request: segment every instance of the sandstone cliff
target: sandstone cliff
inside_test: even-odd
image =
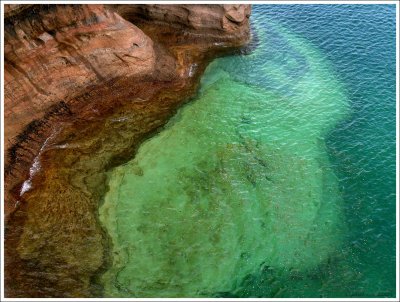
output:
[[[9,5],[5,7],[5,93],[4,97],[5,119],[5,154],[6,274],[5,279],[6,297],[87,297],[100,295],[101,291],[96,282],[96,277],[107,265],[107,236],[97,221],[97,208],[106,187],[106,170],[131,158],[139,143],[165,123],[177,107],[195,92],[199,77],[211,58],[245,44],[249,37],[249,21],[250,7],[245,5]]]

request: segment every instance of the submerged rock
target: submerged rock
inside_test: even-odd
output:
[[[100,219],[109,233],[112,241],[112,264],[102,278],[106,296],[117,297],[209,297],[221,295],[231,297],[242,290],[243,282],[267,270],[271,271],[270,277],[289,276],[293,271],[304,277],[340,250],[344,231],[341,194],[325,148],[324,138],[331,129],[348,114],[348,101],[341,84],[320,52],[305,41],[271,22],[267,30],[257,26],[261,44],[250,56],[220,58],[211,63],[202,79],[201,89],[195,100],[181,109],[164,130],[141,145],[134,159],[109,172],[109,189],[100,208]],[[282,291],[271,282],[263,286],[271,287],[270,295],[281,295]],[[280,38],[281,45],[268,45],[269,34]],[[282,63],[282,59],[273,54],[278,49],[292,65]],[[298,67],[298,61],[304,66],[302,73],[289,72]],[[277,84],[269,88],[267,79]],[[286,283],[282,277],[279,282]]]
[[[98,221],[98,206],[106,189],[106,179],[104,172],[130,158],[140,142],[164,124],[180,104],[194,94],[201,74],[210,60],[217,55],[245,44],[249,38],[249,5],[236,7],[237,13],[230,13],[230,22],[224,15],[233,8],[223,5],[169,5],[165,6],[125,5],[114,6],[92,5],[8,5],[5,14],[5,141],[5,205],[6,223],[5,246],[5,285],[7,297],[80,297],[101,296],[101,289],[96,278],[108,264],[108,240]],[[158,12],[182,9],[193,15],[189,23],[183,23],[177,28]],[[215,24],[229,24],[216,29],[209,26],[208,13]],[[147,16],[140,11],[146,11],[151,15]]]

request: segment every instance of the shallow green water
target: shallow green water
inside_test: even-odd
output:
[[[115,257],[113,267],[106,275],[107,289],[111,295],[159,296],[191,296],[232,290],[247,274],[255,272],[263,265],[285,270],[293,269],[304,270],[314,267],[327,258],[332,250],[340,243],[342,224],[341,202],[336,179],[330,168],[323,138],[327,131],[347,114],[346,99],[339,84],[318,52],[303,40],[276,26],[276,32],[286,40],[295,55],[307,58],[307,71],[296,79],[289,92],[247,85],[238,81],[222,68],[227,64],[236,64],[237,57],[219,60],[211,64],[203,80],[202,90],[197,100],[183,108],[164,131],[141,146],[134,160],[112,172],[110,178],[110,190],[101,211],[101,217],[113,239]],[[285,73],[289,67],[273,62],[267,62],[259,71],[282,85],[286,84]],[[242,61],[257,59],[262,48]],[[296,58],[289,53],[288,64],[296,65]]]
[[[201,90],[196,98],[178,112],[161,133],[144,143],[132,161],[109,172],[109,190],[100,209],[100,218],[112,239],[112,265],[102,278],[106,296],[125,297],[280,296],[284,297],[331,296],[350,296],[361,288],[353,284],[349,290],[342,287],[355,281],[360,275],[355,263],[359,259],[347,248],[352,232],[349,228],[347,200],[342,187],[343,179],[339,179],[341,163],[326,146],[327,139],[332,140],[337,127],[352,119],[352,106],[347,87],[327,55],[308,40],[290,30],[275,20],[263,17],[264,7],[257,6],[254,11],[253,25],[259,41],[256,49],[249,55],[234,56],[219,59],[210,64],[202,80]]]

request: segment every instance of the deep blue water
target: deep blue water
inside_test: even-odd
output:
[[[332,164],[339,181],[341,193],[344,201],[345,221],[349,230],[346,237],[339,262],[355,277],[347,278],[334,265],[325,268],[314,277],[319,281],[303,281],[299,287],[289,289],[281,294],[277,291],[277,296],[370,297],[395,297],[396,253],[395,249],[396,233],[396,59],[396,7],[392,5],[253,5],[252,19],[263,20],[268,27],[268,22],[275,22],[306,39],[324,53],[344,86],[351,106],[351,115],[335,128],[326,139]],[[255,286],[253,280],[243,295],[256,295],[263,296],[268,286],[264,281]]]

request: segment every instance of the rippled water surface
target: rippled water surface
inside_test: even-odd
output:
[[[203,77],[200,91],[193,101],[180,110],[163,131],[142,145],[133,160],[109,172],[109,190],[100,209],[100,218],[112,240],[112,264],[102,278],[106,296],[171,297],[225,296],[230,297],[394,297],[395,290],[395,6],[388,5],[254,5],[252,16],[254,35],[253,52],[218,59],[211,63]]]

